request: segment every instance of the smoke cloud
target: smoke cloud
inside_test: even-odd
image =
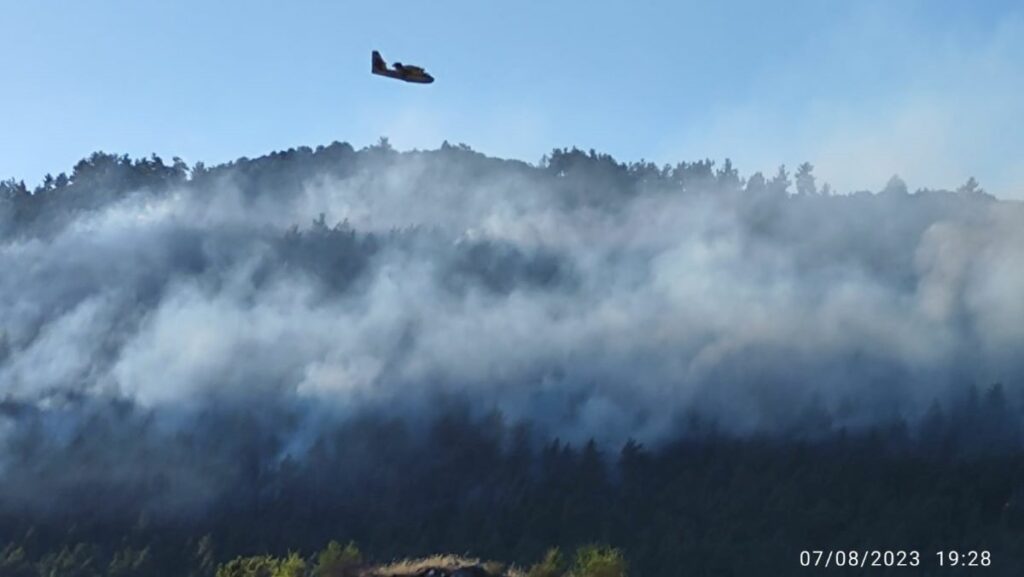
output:
[[[759,175],[741,182],[732,171],[698,163],[666,169],[617,165],[601,155],[564,152],[540,166],[488,158],[463,148],[408,153],[334,145],[314,152],[305,149],[193,172],[168,182],[97,179],[82,165],[65,190],[45,191],[2,207],[0,257],[0,498],[8,505],[33,502],[32,495],[106,491],[109,505],[139,492],[159,496],[158,509],[174,509],[215,498],[245,474],[239,456],[255,445],[282,458],[302,458],[323,432],[370,414],[422,420],[459,397],[480,415],[497,410],[510,422],[527,422],[543,436],[615,445],[631,438],[654,444],[680,434],[695,415],[736,433],[783,433],[806,425],[808,414],[825,415],[825,428],[861,428],[896,418],[915,420],[968,385],[1004,384],[1017,404],[1024,360],[1024,206],[975,192],[901,191],[897,185],[879,193],[789,195]]]

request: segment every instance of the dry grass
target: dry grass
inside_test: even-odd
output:
[[[433,567],[447,569],[449,570],[481,564],[479,559],[463,557],[455,555],[437,555],[419,559],[406,559],[379,566],[375,570],[382,575],[400,577],[413,575],[422,570]]]
[[[374,567],[365,573],[365,577],[408,577],[428,568],[438,568],[450,570],[479,565],[496,577],[524,577],[524,572],[515,567],[508,567],[504,564],[492,561],[483,561],[479,559],[454,555],[436,555],[430,557],[415,559],[405,559]]]

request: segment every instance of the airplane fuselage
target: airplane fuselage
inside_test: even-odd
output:
[[[433,82],[434,78],[421,67],[410,65],[406,65],[396,62],[393,68],[388,67],[387,64],[377,51],[372,52],[372,63],[371,70],[373,74],[384,76],[401,80],[406,82],[428,84]]]
[[[389,69],[372,71],[375,74],[401,80],[408,82],[428,84],[434,82],[434,78],[429,74],[425,72],[402,72]]]

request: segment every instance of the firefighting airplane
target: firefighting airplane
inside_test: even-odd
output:
[[[408,82],[428,84],[433,82],[434,78],[421,67],[410,65],[404,65],[398,61],[394,63],[393,68],[389,68],[387,64],[378,51],[374,50],[372,53],[372,65],[371,70],[373,74],[390,77]]]

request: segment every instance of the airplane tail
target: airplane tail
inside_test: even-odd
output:
[[[388,69],[386,63],[378,51],[374,50],[372,53],[372,65],[371,69],[373,72],[377,72]]]

